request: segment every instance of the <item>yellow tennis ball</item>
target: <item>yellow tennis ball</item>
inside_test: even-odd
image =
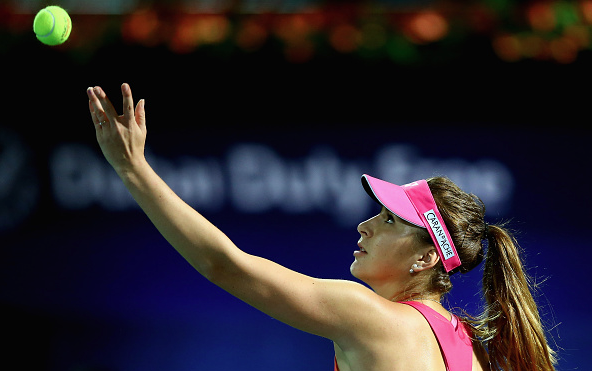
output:
[[[42,43],[53,46],[64,43],[69,37],[72,27],[72,23],[69,15],[64,9],[58,6],[48,6],[37,13],[34,20],[33,29],[37,37]]]

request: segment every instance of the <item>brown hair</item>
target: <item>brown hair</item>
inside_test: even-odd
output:
[[[427,180],[429,186],[458,252],[462,265],[448,274],[440,262],[434,269],[431,278],[430,290],[442,295],[451,290],[450,274],[458,272],[466,273],[479,265],[485,257],[483,283],[483,291],[485,306],[481,315],[475,318],[469,316],[464,320],[473,327],[475,337],[482,342],[488,352],[491,369],[519,371],[528,370],[554,370],[555,353],[548,345],[536,303],[533,297],[531,281],[524,269],[520,256],[520,249],[514,237],[503,225],[489,225],[484,221],[485,207],[482,201],[476,196],[463,191],[449,179],[444,177],[435,177]],[[418,229],[421,241],[432,241],[426,229]],[[484,241],[487,241],[487,252],[485,256]]]

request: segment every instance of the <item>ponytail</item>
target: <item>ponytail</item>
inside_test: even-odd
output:
[[[533,370],[552,371],[556,362],[555,353],[548,345],[545,336],[537,306],[531,292],[531,284],[530,279],[524,271],[522,262],[519,255],[519,247],[513,236],[502,226],[489,225],[486,231],[488,246],[484,268],[483,285],[483,290],[486,303],[486,307],[476,328],[476,334],[486,345],[492,370],[520,371]]]
[[[531,291],[533,288],[521,262],[519,246],[513,236],[501,225],[488,225],[484,222],[485,206],[477,196],[463,191],[449,179],[444,177],[434,177],[427,180],[434,199],[456,246],[462,265],[448,273],[441,264],[434,269],[428,287],[430,291],[443,295],[451,290],[450,274],[469,272],[480,264],[485,256],[483,280],[483,290],[486,303],[483,313],[476,318],[465,313],[463,321],[470,326],[477,341],[481,341],[488,351],[491,370],[518,371],[553,371],[556,361],[555,352],[548,346],[538,309]],[[419,242],[430,243],[431,239],[426,230],[418,228]],[[487,251],[485,255],[484,240],[487,240]]]

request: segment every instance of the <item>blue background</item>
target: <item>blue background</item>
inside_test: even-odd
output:
[[[203,51],[179,56],[160,48],[141,47],[117,41],[103,46],[84,63],[67,53],[24,38],[2,57],[5,72],[0,131],[3,177],[0,253],[0,304],[3,316],[4,363],[19,362],[16,369],[142,371],[159,370],[331,370],[334,355],[331,342],[289,327],[250,308],[200,277],[166,242],[124,193],[100,154],[87,110],[86,87],[101,84],[120,110],[119,85],[128,81],[136,98],[145,98],[148,118],[148,153],[158,172],[166,179],[194,179],[182,169],[192,161],[219,170],[217,200],[204,199],[204,214],[231,237],[240,248],[314,277],[350,279],[349,270],[358,237],[356,225],[379,209],[368,200],[351,209],[340,204],[337,195],[351,193],[347,201],[366,197],[358,183],[362,173],[388,177],[378,160],[381,149],[395,148],[408,156],[393,164],[413,175],[429,176],[442,173],[464,181],[487,161],[499,167],[501,202],[488,209],[488,222],[509,221],[523,247],[525,263],[540,288],[536,294],[551,344],[560,354],[559,370],[583,369],[590,349],[589,294],[586,254],[589,250],[590,218],[589,111],[590,55],[585,53],[571,65],[535,62],[503,63],[485,54],[466,54],[447,64],[397,67],[391,63],[330,56],[303,64],[289,64],[269,52],[223,59]],[[298,210],[296,201],[289,208],[275,199],[258,212],[241,209],[233,197],[232,158],[245,145],[263,148],[283,170],[305,175],[305,163],[319,157],[335,159],[342,184],[330,184],[328,196]],[[455,278],[449,305],[475,311],[478,306],[481,270]],[[272,169],[263,167],[253,173],[265,178]],[[63,184],[71,184],[82,196],[74,196]],[[388,178],[400,183],[416,179]]]

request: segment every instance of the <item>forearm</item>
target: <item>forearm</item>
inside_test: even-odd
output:
[[[163,237],[197,270],[209,280],[212,272],[220,270],[222,264],[230,264],[231,257],[240,252],[227,236],[194,209],[177,196],[170,188],[154,171],[146,161],[142,160],[125,170],[117,169],[118,174],[133,197]]]

